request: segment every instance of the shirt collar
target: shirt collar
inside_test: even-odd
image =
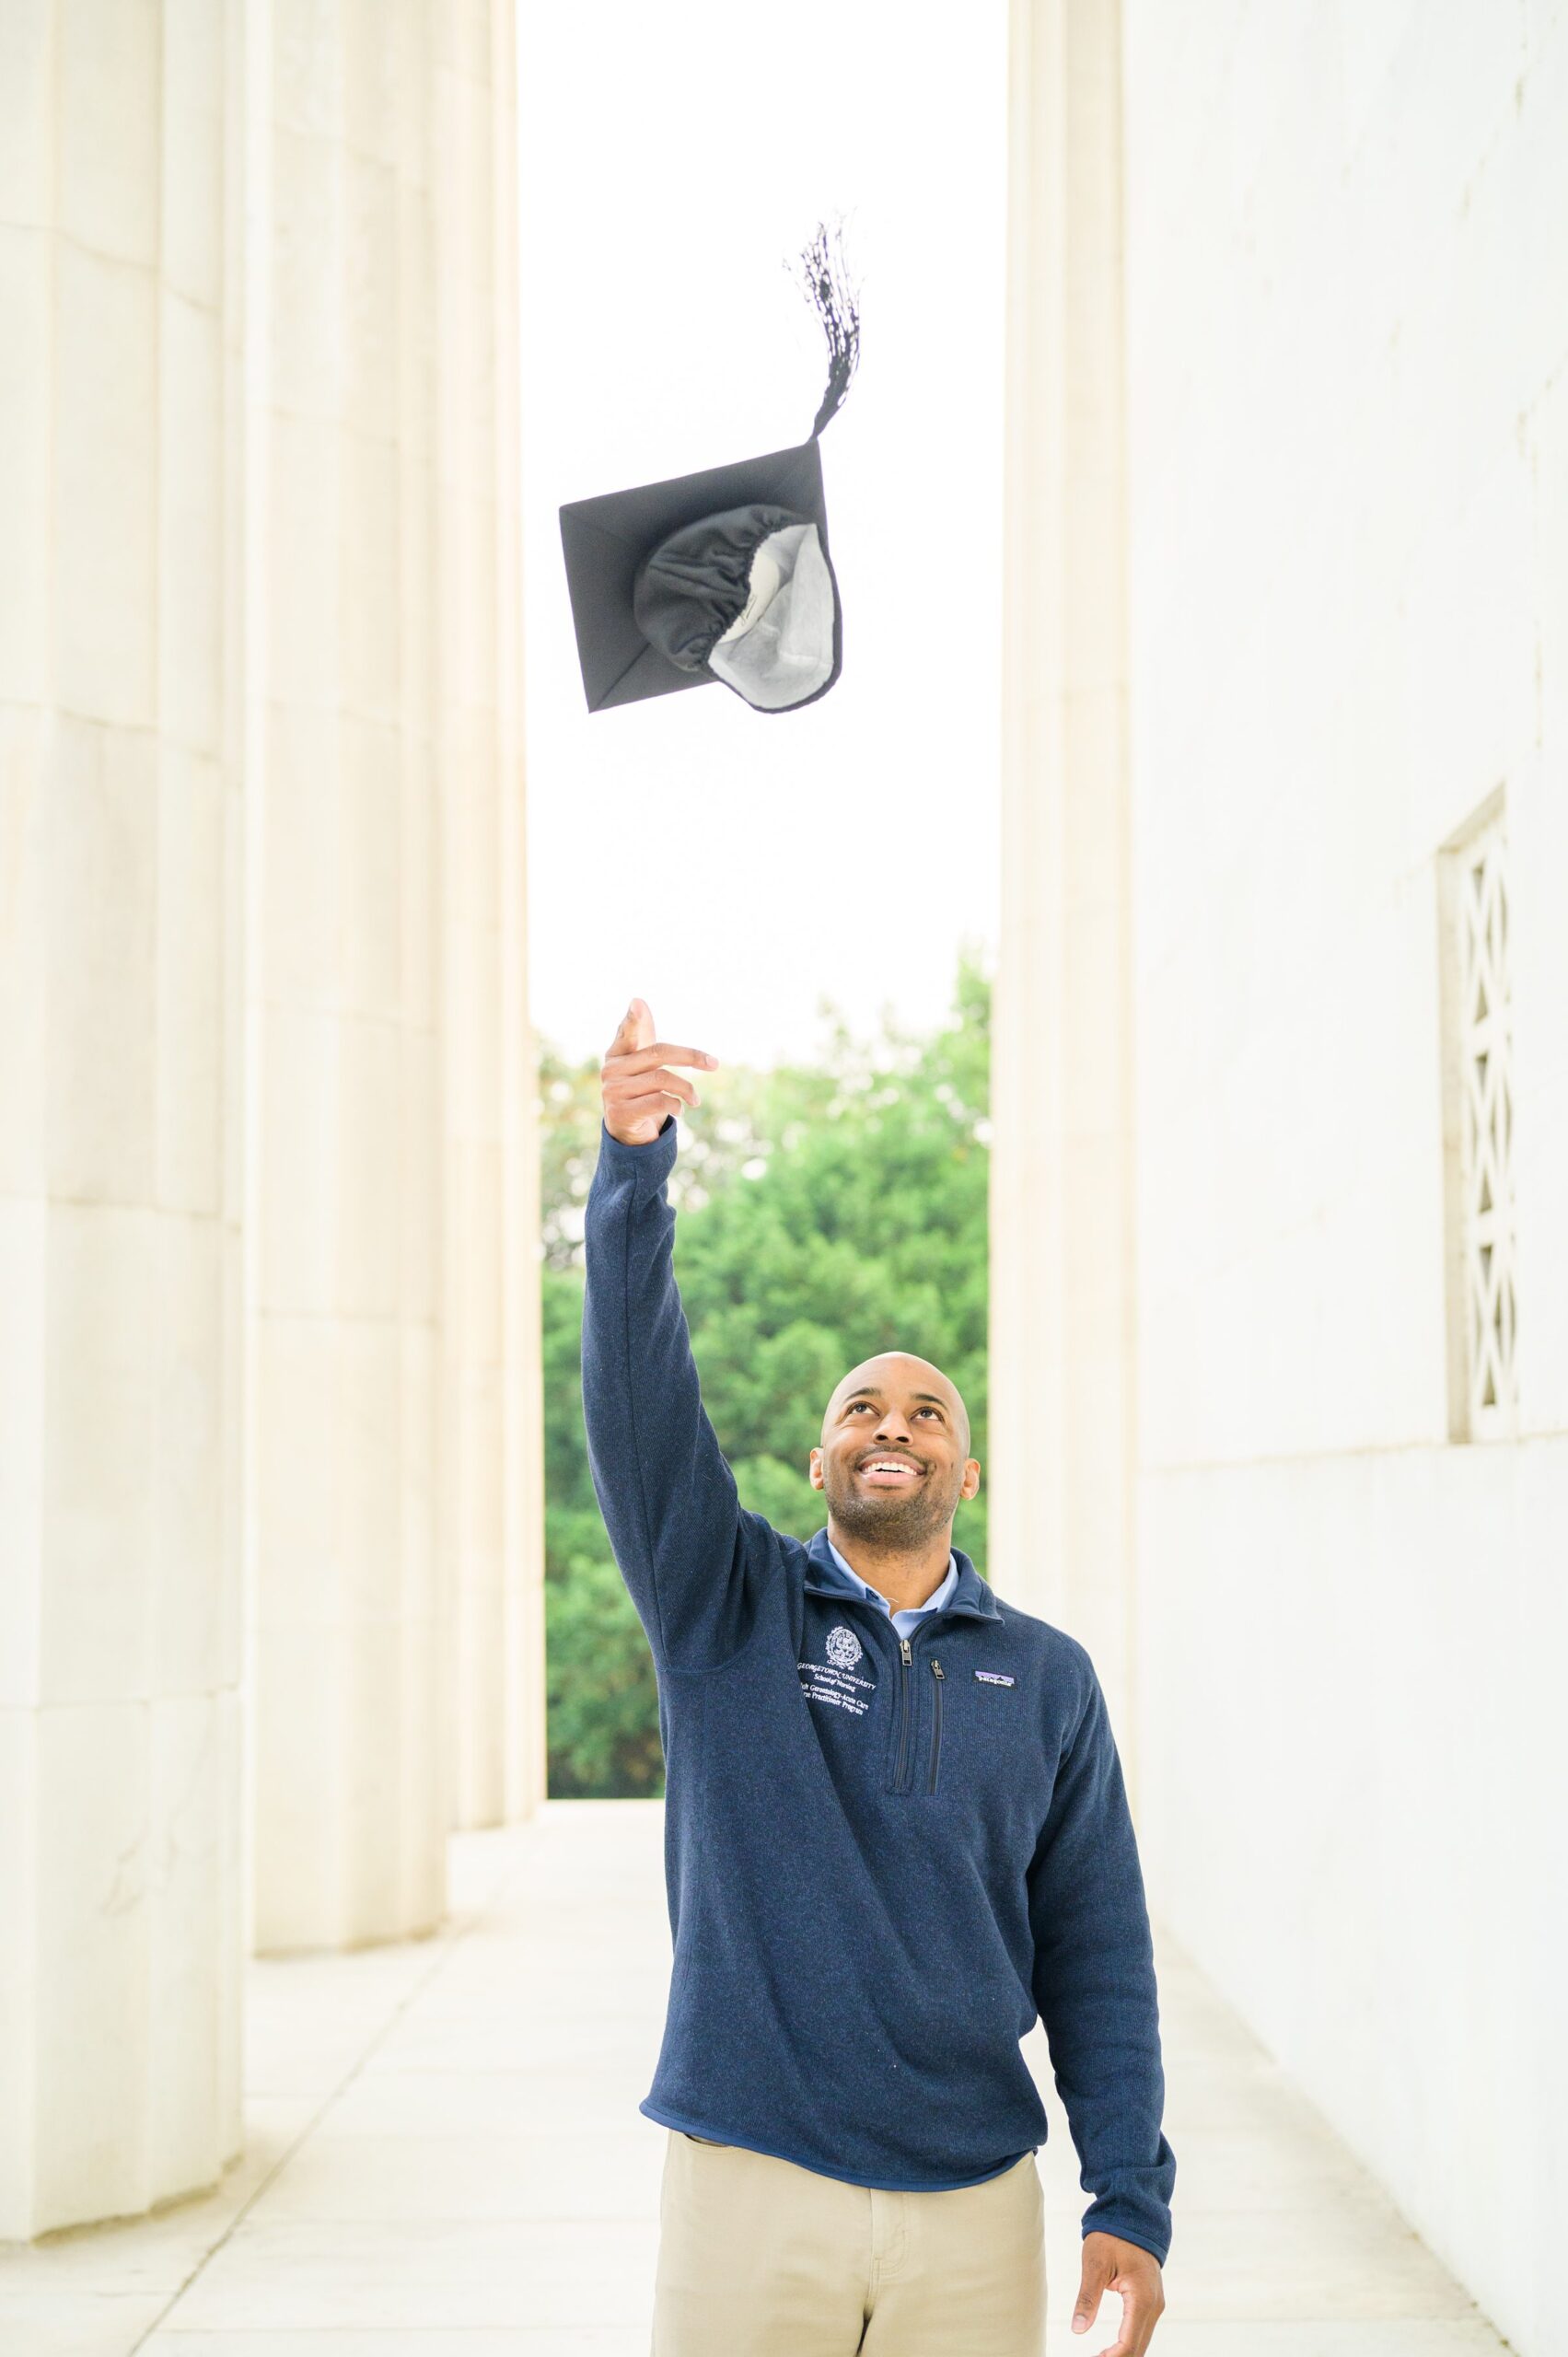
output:
[[[865,1587],[852,1569],[844,1567],[824,1525],[816,1531],[807,1546],[804,1587],[810,1594],[865,1598]],[[989,1587],[965,1551],[954,1545],[950,1551],[957,1569],[957,1582],[947,1610],[1000,1623],[1006,1620]]]
[[[946,1608],[958,1585],[958,1568],[956,1554],[950,1550],[948,1566],[944,1579],[923,1604],[916,1607],[896,1608],[900,1611],[911,1610],[923,1612]],[[876,1598],[890,1607],[890,1599],[881,1596],[880,1591],[874,1591],[848,1562],[830,1538],[826,1543],[833,1560],[855,1585],[864,1596]]]

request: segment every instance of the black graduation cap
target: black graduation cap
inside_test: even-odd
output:
[[[820,319],[828,345],[830,377],[810,435],[804,444],[753,459],[561,506],[561,530],[582,674],[590,713],[720,680],[759,712],[788,711],[816,701],[834,685],[842,667],[842,612],[830,560],[819,438],[842,401],[858,360],[859,314],[843,269],[841,240],[820,226],[801,257],[804,286]]]

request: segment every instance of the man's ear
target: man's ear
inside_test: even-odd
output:
[[[808,1466],[808,1475],[814,1488],[822,1488],[822,1483],[820,1461],[822,1453],[819,1447],[814,1447],[810,1453],[810,1460]]]

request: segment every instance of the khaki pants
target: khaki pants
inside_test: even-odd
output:
[[[983,2184],[938,2191],[892,2192],[850,2185],[768,2155],[668,2131],[651,2357],[1041,2357],[1046,2291],[1040,2179],[1033,2153]]]

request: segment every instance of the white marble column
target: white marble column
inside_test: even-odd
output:
[[[251,1396],[248,1529],[252,1638],[254,1943],[262,1952],[346,1945],[430,1929],[445,1909],[447,1636],[436,1540],[439,836],[434,762],[432,517],[432,7],[371,9],[343,0],[256,0],[251,27],[252,252],[247,393],[253,454],[247,696],[255,813],[248,873],[252,1030],[248,1296]]]
[[[354,1944],[427,1930],[444,1912],[447,1829],[525,1810],[538,1788],[539,1602],[537,1339],[532,1075],[522,982],[523,877],[517,628],[515,193],[510,0],[459,10],[431,0],[379,8],[347,0],[254,0],[250,90],[256,235],[248,384],[253,446],[249,711],[257,816],[251,837],[250,1586],[254,1636],[254,1943],[265,1952]]]
[[[442,830],[443,1208],[440,1511],[454,1620],[455,1822],[492,1826],[528,1813],[544,1791],[541,1414],[539,1394],[538,1157],[533,1044],[527,1014],[526,880],[520,694],[516,62],[510,6],[442,17],[437,50],[434,212],[436,257],[437,755]]]
[[[1136,1437],[1123,312],[1120,0],[1012,0],[1001,949],[994,1005],[991,1329],[991,1549],[998,1584],[1068,1627],[1088,1646],[1109,1694],[1125,1759],[1131,1750]]]
[[[20,0],[0,12],[0,2239],[134,2212],[213,2182],[238,2145],[239,1815],[236,1097],[238,767],[227,651],[235,609],[233,377],[238,210],[224,112],[238,64],[233,15],[194,4]]]

